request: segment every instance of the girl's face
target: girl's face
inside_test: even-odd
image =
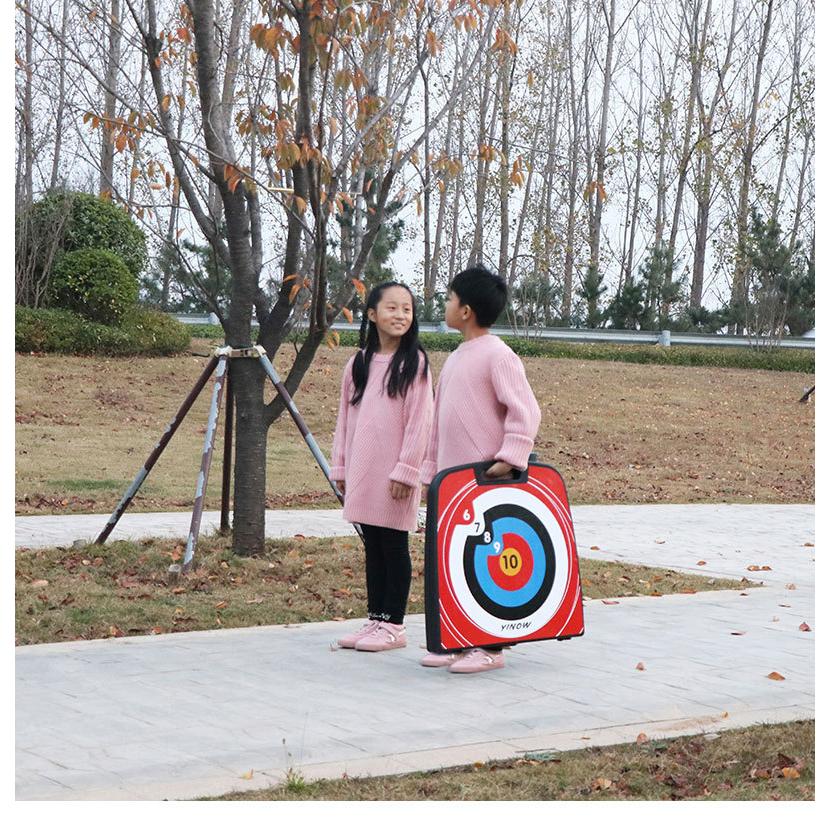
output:
[[[376,307],[368,310],[369,320],[375,323],[379,331],[389,337],[401,338],[411,327],[413,319],[413,306],[411,294],[405,287],[393,286],[385,289]]]

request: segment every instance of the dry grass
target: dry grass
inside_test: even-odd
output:
[[[230,800],[813,800],[815,796],[815,731],[814,720],[753,727],[723,732],[717,735],[684,737],[666,741],[655,741],[532,756],[505,762],[482,762],[466,767],[397,776],[307,782],[295,770],[286,785],[257,792],[233,793],[217,799]]]
[[[541,459],[554,465],[566,479],[572,503],[809,502],[814,501],[814,406],[796,403],[803,387],[813,385],[813,375],[732,369],[678,367],[526,357],[524,363],[544,414],[537,446]],[[206,359],[193,356],[117,359],[16,355],[17,512],[21,514],[111,511],[203,368]],[[208,394],[204,392],[148,479],[131,508],[139,512],[191,507],[207,414]],[[337,506],[323,478],[291,421],[284,417],[272,427],[268,451],[268,506]],[[297,403],[324,450],[330,451],[341,371],[352,349],[321,350],[297,395]],[[222,435],[221,423],[206,508],[218,508]],[[285,374],[292,360],[289,347],[279,353],[276,367]],[[446,358],[446,353],[431,354],[435,377]],[[193,343],[207,354],[206,341]]]
[[[202,538],[197,551],[197,567],[174,588],[166,584],[166,571],[171,562],[181,558],[181,542],[156,540],[144,543],[114,542],[103,548],[92,545],[78,549],[18,550],[16,568],[16,641],[17,645],[81,639],[356,618],[365,615],[364,563],[361,544],[356,538],[268,540],[263,555],[253,558],[234,557],[225,538]],[[580,562],[585,595],[593,598],[661,594],[742,587],[742,583],[684,574],[659,568],[637,567],[586,559]],[[423,613],[423,537],[412,535],[413,580],[408,612]]]

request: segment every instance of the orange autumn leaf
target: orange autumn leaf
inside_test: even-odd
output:
[[[777,671],[773,671],[767,675],[767,678],[777,681],[781,681],[786,678]]]
[[[645,671],[645,667],[643,662],[639,662],[635,667],[636,670],[641,671]]]
[[[789,779],[796,779],[800,777],[800,773],[796,768],[792,767],[784,767],[782,770],[782,774],[784,778]]]
[[[342,310],[342,314],[349,323],[353,323],[353,313],[349,308],[345,307]]]
[[[289,296],[289,303],[294,301],[302,286],[296,283],[291,289]]]
[[[804,621],[799,626],[799,630],[804,632],[808,632],[812,630],[810,626]]]

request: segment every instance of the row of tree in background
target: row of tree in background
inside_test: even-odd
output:
[[[60,187],[98,192],[131,213],[147,234],[153,264],[144,272],[145,294],[165,307],[195,298],[220,316],[230,345],[247,345],[255,321],[260,342],[271,356],[302,319],[308,330],[285,381],[294,392],[337,316],[351,317],[369,282],[386,275],[395,246],[422,246],[417,272],[403,275],[420,286],[426,317],[435,315],[441,293],[452,273],[478,260],[505,274],[513,290],[515,323],[663,325],[674,317],[682,324],[793,330],[794,306],[807,315],[813,231],[813,4],[809,0],[222,0],[21,0],[17,5],[17,209],[22,216],[43,193]],[[258,549],[264,533],[264,468],[267,428],[283,411],[280,400],[263,403],[263,378],[256,366],[237,360],[231,369],[239,416],[246,423],[237,445],[235,548]]]

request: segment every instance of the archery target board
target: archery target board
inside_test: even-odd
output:
[[[574,532],[565,486],[558,472],[550,466],[533,463],[519,477],[491,483],[483,476],[490,463],[454,467],[440,472],[430,484],[427,505],[425,560],[425,592],[427,648],[434,653],[448,652],[476,646],[506,644],[555,638],[563,639],[584,634],[582,597]]]

